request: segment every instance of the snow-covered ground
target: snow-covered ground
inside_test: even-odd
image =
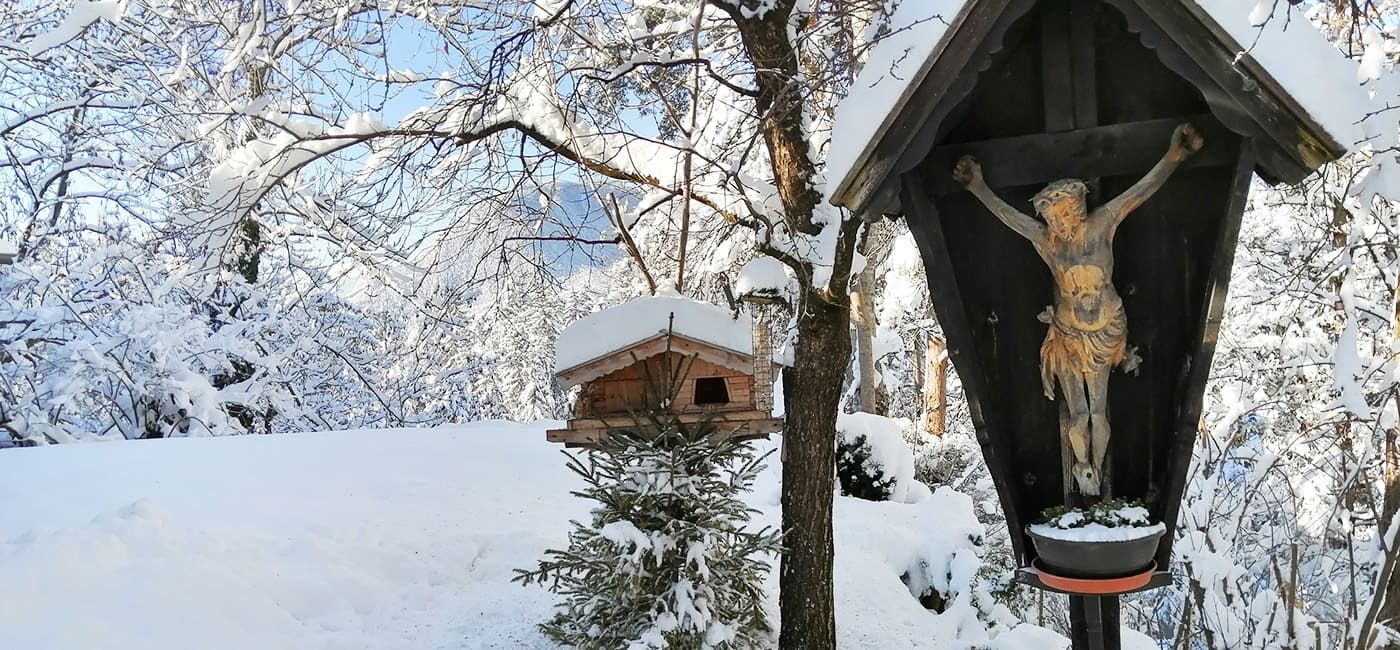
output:
[[[143,441],[14,449],[0,452],[0,582],[6,596],[0,610],[0,648],[91,649],[552,648],[534,627],[551,612],[551,593],[510,583],[513,568],[531,567],[544,549],[565,544],[569,518],[585,518],[588,504],[568,495],[578,484],[565,468],[559,448],[544,441],[545,424],[485,423],[443,428]],[[842,498],[836,507],[838,628],[841,648],[971,648],[1043,650],[1067,645],[1059,635],[1025,625],[990,640],[967,606],[934,616],[916,602],[898,576],[919,560],[935,560],[929,575],[956,575],[972,564],[969,536],[979,533],[968,498],[944,488],[916,504],[874,503]],[[777,523],[778,467],[771,467],[751,498],[766,523]]]

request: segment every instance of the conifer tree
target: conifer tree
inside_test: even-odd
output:
[[[666,354],[664,381],[648,380],[652,409],[637,415],[634,430],[611,433],[582,457],[572,456],[567,464],[587,485],[575,495],[598,503],[588,523],[574,522],[567,549],[548,551],[534,571],[519,571],[516,580],[526,584],[541,583],[563,598],[555,616],[540,628],[555,641],[583,649],[614,650],[619,648],[724,649],[752,648],[772,642],[761,584],[770,567],[766,559],[780,552],[779,535],[770,529],[746,530],[752,511],[739,497],[752,486],[765,461],[745,442],[722,435],[713,422],[686,423],[669,409],[670,397],[684,372],[671,372],[671,353]]]

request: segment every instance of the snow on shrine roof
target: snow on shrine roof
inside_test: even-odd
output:
[[[1372,101],[1358,79],[1358,64],[1342,55],[1310,22],[1301,9],[1289,3],[1267,3],[1256,0],[1194,0],[1219,27],[1225,30],[1238,46],[1267,71],[1316,123],[1340,145],[1350,150],[1365,138],[1359,123]]]
[[[564,329],[557,339],[555,365],[556,375],[666,333],[669,324],[675,334],[748,356],[753,355],[751,323],[747,315],[741,314],[737,320],[728,309],[675,295],[662,295],[636,299],[586,316]]]
[[[1272,3],[1255,0],[1150,0],[1192,3],[1204,11],[1197,13],[1207,28],[1236,42],[1225,44],[1246,52],[1292,98],[1309,118],[1339,145],[1350,150],[1366,138],[1360,123],[1372,100],[1358,81],[1358,64],[1346,58],[1313,27],[1301,10],[1287,3]],[[969,11],[980,0],[908,0],[898,5],[890,22],[892,33],[876,46],[847,95],[838,108],[827,155],[828,198],[839,205],[861,169],[938,58]]]
[[[827,177],[831,197],[837,197],[851,179],[852,173],[864,164],[863,159],[886,132],[890,118],[899,112],[942,50],[951,25],[959,21],[971,0],[928,0],[924,2],[908,0],[899,4],[890,20],[891,33],[876,45],[844,100],[838,106],[827,156]]]

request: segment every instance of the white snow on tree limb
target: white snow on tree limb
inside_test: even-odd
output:
[[[91,25],[99,20],[105,20],[116,23],[120,19],[126,5],[126,0],[78,0],[60,23],[52,29],[33,38],[24,45],[31,57],[66,43],[76,38]]]
[[[280,129],[276,134],[254,140],[229,152],[225,158],[211,169],[207,183],[204,202],[205,213],[197,218],[205,232],[214,234],[207,246],[218,249],[222,246],[220,237],[227,237],[234,225],[254,208],[259,200],[275,185],[286,181],[294,173],[307,164],[325,155],[363,142],[374,134],[385,131],[387,127],[367,112],[351,116],[344,125],[328,128],[308,122],[271,114],[261,115],[262,119],[276,124]]]

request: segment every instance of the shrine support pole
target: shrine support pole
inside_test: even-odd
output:
[[[1121,650],[1121,638],[1119,598],[1116,594],[1106,596],[1070,596],[1070,618],[1073,650]]]

